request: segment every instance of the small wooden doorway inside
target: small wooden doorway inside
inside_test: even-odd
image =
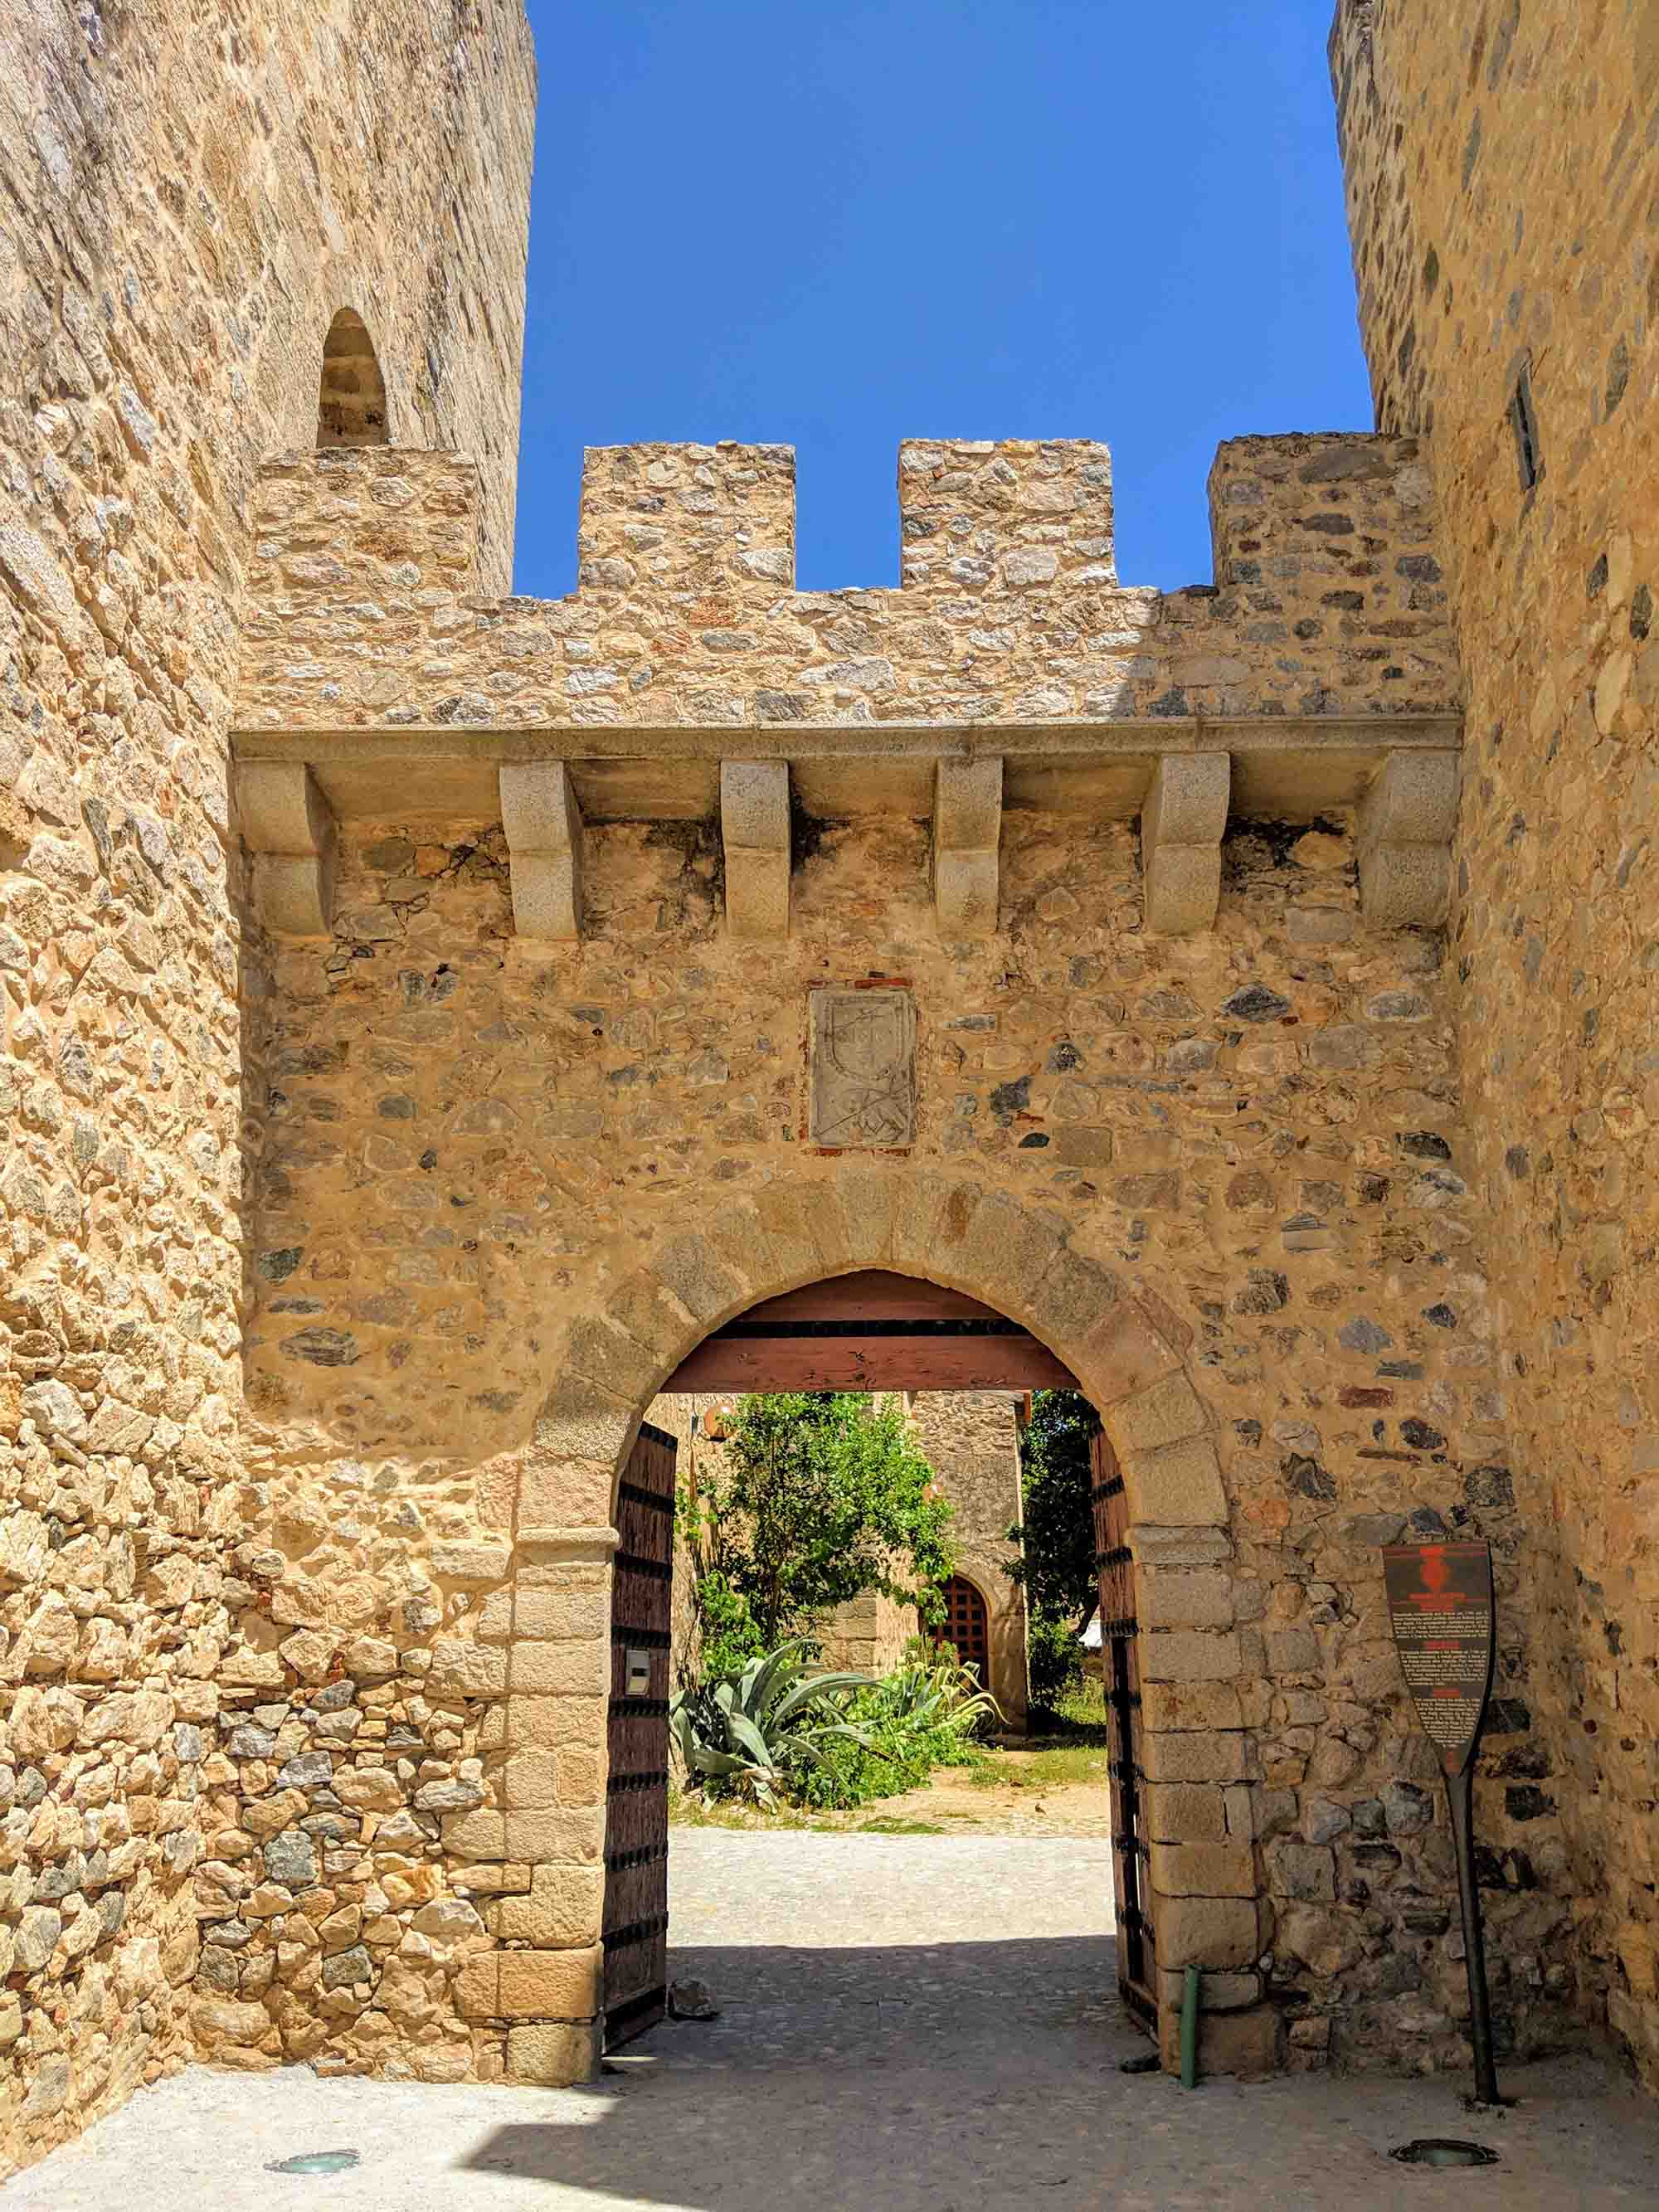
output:
[[[961,1662],[974,1670],[982,1688],[991,1689],[988,1609],[983,1596],[973,1583],[961,1576],[951,1576],[940,1588],[945,1608],[945,1620],[933,1631],[934,1645],[952,1644]]]

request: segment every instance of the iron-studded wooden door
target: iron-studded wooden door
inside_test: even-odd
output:
[[[613,2049],[657,2023],[665,2012],[667,1948],[668,1712],[676,1439],[643,1424],[618,1490],[617,1524],[620,1543],[614,1564],[604,1926],[605,2046]]]
[[[1149,1859],[1143,1812],[1142,1726],[1133,1559],[1127,1542],[1127,1510],[1123,1478],[1108,1438],[1097,1427],[1092,1440],[1092,1498],[1109,1745],[1120,1993],[1127,2004],[1150,2023],[1157,2018],[1157,1975],[1149,1904]]]

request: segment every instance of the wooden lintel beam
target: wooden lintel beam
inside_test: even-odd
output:
[[[1024,1332],[993,1335],[871,1333],[857,1334],[804,1333],[774,1336],[714,1334],[700,1345],[661,1387],[667,1393],[696,1391],[849,1390],[1079,1389],[1076,1377],[1044,1345]]]

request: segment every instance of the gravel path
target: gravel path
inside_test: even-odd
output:
[[[1609,2069],[1583,2060],[1511,2072],[1504,2086],[1522,2101],[1508,2114],[1470,2118],[1456,2083],[1294,2079],[1248,2087],[1214,2081],[1189,2094],[1165,2078],[1121,2075],[1116,2061],[1146,2048],[1113,1999],[1105,1924],[1110,1858],[1100,1840],[735,1833],[676,1830],[671,1863],[678,1974],[706,1978],[724,2009],[718,2022],[665,2024],[620,2054],[598,2083],[569,2092],[319,2081],[301,2067],[250,2078],[192,2070],[144,2094],[76,2144],[0,2189],[5,2212],[1018,2212],[1054,2206],[1127,2212],[1328,2212],[1332,2203],[1499,2212],[1595,2212],[1653,2203],[1659,2166],[1659,2112]],[[1466,2135],[1495,2144],[1504,2163],[1475,2175],[1417,2173],[1386,2161],[1387,2147],[1413,2134]],[[350,2146],[362,2154],[356,2171],[325,2179],[274,2177],[264,2162],[295,2151]]]

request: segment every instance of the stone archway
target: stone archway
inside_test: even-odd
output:
[[[1176,1991],[1187,1964],[1207,1970],[1215,2008],[1206,2058],[1212,2069],[1273,2063],[1276,2022],[1261,2000],[1255,1966],[1271,1934],[1241,1782],[1252,1769],[1237,1679],[1243,1667],[1232,1602],[1228,1510],[1207,1409],[1185,1370],[1181,1324],[1144,1291],[1134,1293],[1073,1239],[1065,1218],[947,1175],[831,1156],[720,1207],[707,1224],[609,1255],[569,1295],[573,1311],[531,1441],[514,1466],[512,1638],[497,1756],[503,1858],[530,1869],[529,1893],[504,1905],[497,1929],[504,1945],[471,1969],[470,2015],[505,2029],[508,2075],[543,2082],[580,2078],[596,2060],[609,1647],[608,1583],[616,1485],[651,1398],[702,1337],[754,1304],[822,1278],[872,1267],[926,1278],[999,1307],[1064,1361],[1098,1410],[1124,1473],[1139,1590],[1152,1881],[1164,2050],[1170,2055]]]

